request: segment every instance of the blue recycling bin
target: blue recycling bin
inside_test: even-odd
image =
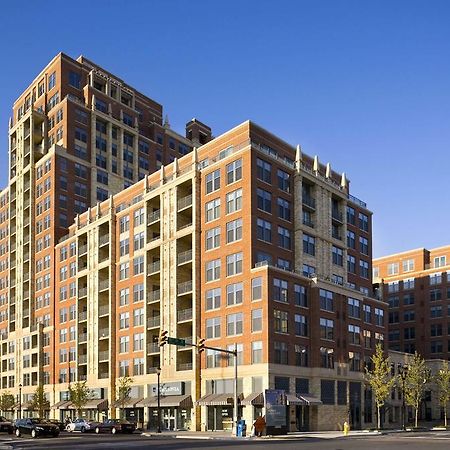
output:
[[[239,420],[237,424],[237,437],[246,437],[246,425],[245,420]]]

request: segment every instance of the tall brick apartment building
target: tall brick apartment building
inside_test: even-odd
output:
[[[383,295],[389,306],[388,320],[389,324],[389,349],[411,353],[417,351],[425,358],[449,359],[450,353],[450,323],[449,319],[450,311],[448,304],[450,297],[450,246],[446,246],[429,250],[422,248],[383,257],[373,260],[374,282],[382,282]]]
[[[96,396],[86,406],[86,415],[116,414],[116,379],[129,374],[134,381],[126,416],[152,428],[156,419],[156,369],[161,368],[163,420],[166,428],[227,429],[232,417],[233,362],[210,350],[200,357],[194,348],[166,345],[161,351],[157,343],[160,330],[193,343],[202,336],[213,347],[238,349],[238,386],[241,416],[250,421],[264,410],[264,389],[284,389],[288,395],[286,413],[290,429],[335,429],[350,416],[355,427],[373,423],[371,394],[363,387],[363,366],[385,334],[385,304],[372,295],[371,214],[363,202],[350,195],[348,179],[249,121],[213,139],[209,127],[194,119],[186,125],[186,137],[180,136],[162,122],[162,107],[83,57],[74,60],[60,53],[40,74],[15,102],[10,127],[10,178],[0,197],[0,283],[1,389],[18,394],[20,385],[24,410],[37,384],[44,384],[55,417],[74,413],[68,397],[68,383],[86,379]]]

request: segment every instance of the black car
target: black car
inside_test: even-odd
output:
[[[113,434],[120,433],[130,433],[130,434],[134,432],[136,428],[135,424],[123,419],[106,419],[103,423],[99,424],[95,427],[95,432],[98,434],[102,432],[108,432]]]
[[[48,419],[47,422],[48,422],[55,425],[59,428],[60,431],[64,431],[66,428],[66,424],[63,422],[59,420],[55,419]]]
[[[0,416],[0,432],[8,432],[8,434],[12,434],[14,430],[14,428],[12,422],[7,419],[3,416]]]
[[[55,437],[59,436],[60,432],[58,426],[51,423],[46,420],[42,419],[32,418],[27,418],[23,419],[17,419],[14,425],[15,431],[16,436],[19,437],[23,434],[30,434],[32,438],[46,435]]]

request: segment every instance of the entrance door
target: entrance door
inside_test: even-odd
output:
[[[162,410],[163,424],[164,428],[172,431],[176,430],[177,422],[176,424],[176,419],[175,408],[163,408]]]

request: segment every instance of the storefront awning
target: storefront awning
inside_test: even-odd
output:
[[[249,405],[260,406],[264,406],[264,394],[262,393],[251,393],[251,394],[247,396],[241,401],[241,405]]]
[[[139,398],[130,398],[126,400],[123,404],[124,407],[127,408],[135,408],[137,404],[143,400],[143,397]],[[122,406],[122,402],[118,400],[116,400],[116,401],[112,403],[112,407],[117,408],[121,408]]]
[[[304,405],[306,404],[305,400],[301,399],[294,394],[288,393],[286,393],[286,397],[287,405]]]
[[[193,405],[191,395],[175,395],[171,396],[160,396],[160,407],[170,407],[191,408]],[[156,408],[158,404],[158,397],[156,396],[145,398],[136,403],[136,407],[149,407]]]
[[[297,394],[297,396],[307,404],[312,406],[315,405],[321,405],[323,404],[321,400],[308,394]]]
[[[223,394],[209,394],[202,397],[195,403],[199,406],[220,406],[233,405],[234,401],[234,393],[225,393]]]
[[[84,405],[80,408],[84,410],[89,409],[96,409],[100,411],[103,411],[108,409],[108,400],[106,399],[91,399]],[[69,409],[76,409],[73,403],[69,402],[69,404],[64,408]]]
[[[63,400],[58,402],[51,407],[51,409],[67,409],[68,406],[71,402],[67,400]]]

